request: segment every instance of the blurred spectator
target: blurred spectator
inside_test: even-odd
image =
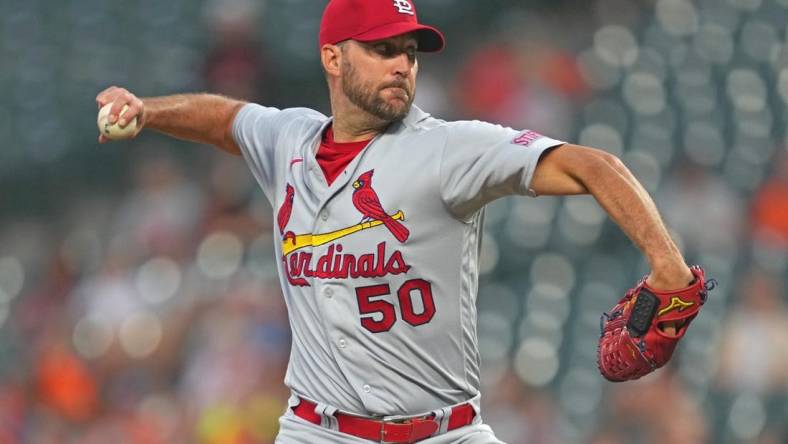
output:
[[[585,97],[587,90],[574,57],[543,39],[511,42],[495,40],[476,49],[466,58],[458,73],[454,87],[454,93],[463,117],[490,121],[518,128],[526,127],[557,137],[568,137],[572,122],[572,102]]]
[[[212,0],[206,4],[206,11],[213,44],[205,59],[204,72],[207,88],[213,92],[249,101],[260,102],[266,98],[265,89],[269,66],[265,60],[263,47],[258,40],[255,33],[260,20],[259,11],[263,2],[248,0]]]
[[[785,272],[788,265],[788,154],[784,154],[777,159],[772,176],[766,180],[754,196],[752,205],[751,224],[752,235],[753,257],[760,266],[776,273]]]
[[[41,334],[44,326],[56,323],[63,315],[64,308],[69,299],[72,290],[78,279],[75,269],[60,255],[56,253],[50,258],[50,263],[47,270],[39,278],[38,282],[27,291],[17,306],[16,316],[12,321],[13,325],[25,337],[34,338]]]
[[[180,387],[181,401],[189,407],[197,422],[197,434],[204,443],[272,442],[278,429],[278,416],[282,414],[288,393],[281,383],[287,363],[289,338],[289,327],[284,316],[281,295],[272,288],[249,282],[242,284],[219,305],[215,306],[193,325],[191,336],[193,346],[185,359],[186,367]]]
[[[611,426],[600,430],[594,431],[589,439],[589,444],[626,444],[627,442],[622,432],[616,427]]]
[[[561,442],[557,420],[557,412],[555,403],[551,395],[525,386],[520,378],[513,371],[508,371],[498,381],[494,387],[490,387],[482,398],[484,403],[482,413],[486,422],[492,425],[497,437],[507,443],[512,444],[557,444]]]
[[[785,305],[785,290],[781,281],[757,269],[746,276],[737,294],[733,299],[738,301],[723,323],[722,336],[719,346],[719,357],[717,381],[720,387],[729,392],[754,392],[760,394],[765,394],[771,391],[778,393],[788,391],[788,348],[785,343],[788,333],[788,312]]]
[[[615,386],[609,400],[608,419],[600,425],[599,430],[593,436],[592,442],[596,444],[637,444],[654,443],[695,444],[707,442],[709,435],[703,413],[698,405],[689,397],[687,388],[681,378],[669,366],[636,382]]]
[[[142,159],[137,168],[133,192],[122,201],[116,217],[115,237],[110,246],[111,254],[125,255],[134,258],[146,253],[172,255],[177,257],[185,253],[191,246],[193,231],[198,225],[203,203],[203,197],[198,189],[184,178],[176,162],[162,153]]]
[[[768,242],[777,242],[784,248],[788,248],[788,154],[784,154],[777,160],[772,176],[766,180],[754,196],[752,207],[752,230],[755,237],[764,239]]]
[[[495,122],[500,122],[511,125],[523,119],[519,112],[526,100],[526,86],[520,75],[517,59],[517,55],[512,49],[500,44],[495,43],[478,48],[470,54],[459,71],[455,86],[456,96],[464,116]]]
[[[655,198],[668,227],[679,235],[690,256],[702,252],[709,252],[729,254],[737,252],[742,238],[744,205],[742,200],[725,181],[703,168],[688,161],[678,167]]]
[[[96,380],[86,366],[65,346],[54,345],[45,350],[40,357],[38,365],[38,389],[43,403],[56,411],[62,416],[73,421],[83,421],[88,419],[94,414],[97,407],[97,387]]]
[[[258,215],[250,211],[250,205],[265,202],[268,208],[267,202],[261,192],[257,192],[257,185],[241,158],[220,153],[211,156],[210,186],[206,197],[204,222],[200,228],[201,233],[208,233],[223,230],[238,234],[246,242],[250,242],[255,238],[270,231],[272,219],[270,214]]]

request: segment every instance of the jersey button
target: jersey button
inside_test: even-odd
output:
[[[370,386],[365,384],[362,388],[365,393],[370,393],[371,389],[371,387]]]
[[[341,348],[345,348],[347,344],[346,340],[344,339],[340,339],[339,338],[338,345]]]
[[[334,292],[333,292],[332,288],[329,287],[324,289],[324,294],[327,298],[331,298],[332,297]]]
[[[329,217],[329,215],[328,211],[324,210],[323,210],[320,215],[320,217],[323,221],[327,221]]]

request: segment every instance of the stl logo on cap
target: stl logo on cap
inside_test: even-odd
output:
[[[399,13],[404,14],[414,15],[414,9],[412,4],[407,0],[394,0],[394,5],[397,9]]]
[[[390,38],[410,33],[414,33],[418,41],[418,51],[425,52],[433,52],[440,51],[444,46],[445,42],[442,33],[435,28],[418,22],[416,5],[414,0],[330,0],[325,8],[321,22],[319,38],[319,44],[321,48],[327,44],[335,45],[343,41],[352,39],[361,42],[371,42]]]

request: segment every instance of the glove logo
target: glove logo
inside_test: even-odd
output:
[[[617,382],[637,379],[665,365],[671,358],[678,342],[684,335],[689,325],[696,317],[707,298],[707,292],[714,287],[714,280],[706,281],[703,269],[693,265],[690,269],[695,278],[687,287],[667,292],[661,292],[648,287],[644,279],[626,293],[612,309],[609,313],[603,313],[601,320],[601,334],[598,342],[597,363],[601,374],[610,381]],[[659,334],[662,324],[667,320],[681,322],[676,327],[676,335]],[[654,323],[655,317],[666,316],[658,321]]]
[[[667,313],[676,309],[680,312],[682,312],[687,309],[691,307],[696,303],[692,302],[688,302],[684,301],[678,297],[675,296],[671,298],[671,303],[666,307],[662,309],[658,312],[658,316],[661,316]]]

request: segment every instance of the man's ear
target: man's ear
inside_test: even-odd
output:
[[[329,75],[338,77],[340,75],[341,59],[343,55],[340,47],[336,45],[326,44],[321,49],[321,61],[325,72]]]

